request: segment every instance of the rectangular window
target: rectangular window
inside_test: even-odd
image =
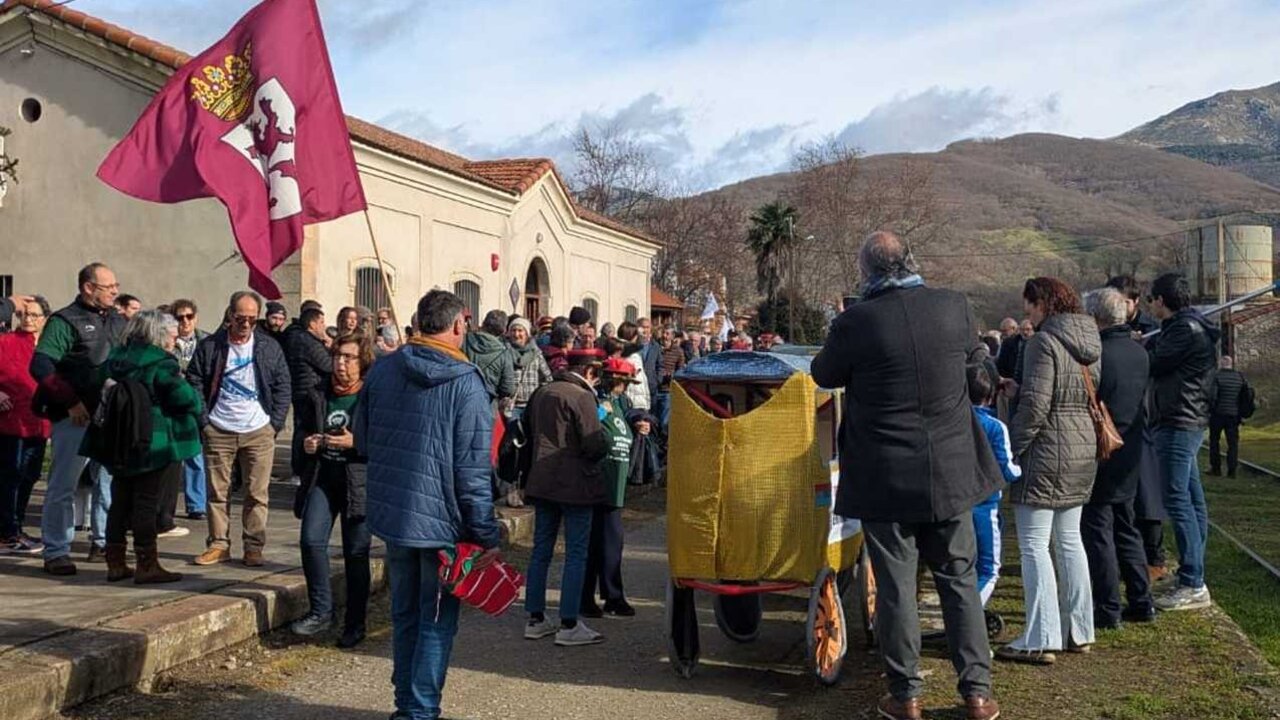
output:
[[[582,307],[589,313],[591,318],[590,323],[598,328],[601,324],[601,320],[599,316],[598,303],[595,299],[589,298],[584,298],[582,301]]]
[[[354,300],[356,305],[368,308],[376,313],[379,309],[390,305],[388,294],[383,284],[383,279],[378,267],[364,267],[356,269],[355,278],[355,289]]]
[[[473,327],[478,327],[481,320],[479,308],[480,306],[480,287],[477,283],[467,280],[455,282],[453,291],[464,303],[469,310],[473,319],[472,323]]]
[[[0,275],[0,297],[9,297],[14,294],[13,290],[14,284],[12,275]]]

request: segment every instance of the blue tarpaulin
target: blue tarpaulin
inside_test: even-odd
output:
[[[705,382],[762,381],[772,381],[783,382],[796,372],[809,373],[812,356],[757,352],[729,351],[708,356],[694,361],[676,373],[674,379]]]

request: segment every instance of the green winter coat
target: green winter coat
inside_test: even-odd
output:
[[[131,377],[148,389],[152,402],[152,438],[146,460],[115,475],[125,477],[154,471],[199,455],[202,451],[199,421],[203,405],[198,394],[184,378],[176,357],[151,344],[131,343],[112,350],[107,360],[100,369],[102,383],[107,379],[120,380]],[[82,448],[82,453],[89,454],[88,448]]]
[[[515,398],[517,385],[513,352],[503,339],[480,331],[468,333],[464,341],[463,350],[470,361],[479,368],[491,399]]]

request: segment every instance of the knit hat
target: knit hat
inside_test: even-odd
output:
[[[569,323],[575,326],[587,324],[591,322],[592,318],[590,313],[584,307],[574,306],[569,315]]]
[[[287,316],[287,310],[283,304],[278,302],[273,301],[266,304],[266,316],[269,317],[273,315],[282,315]]]
[[[522,317],[511,320],[508,326],[508,331],[518,328],[523,328],[529,335],[533,334],[532,324],[525,318]]]
[[[554,319],[549,316],[541,316],[537,322],[539,332],[545,332],[550,331],[554,323]]]

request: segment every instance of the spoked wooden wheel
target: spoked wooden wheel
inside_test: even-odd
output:
[[[689,679],[697,667],[700,654],[700,647],[694,590],[678,587],[674,581],[669,581],[666,593],[665,624],[669,660],[675,672],[683,678]]]
[[[808,661],[816,677],[825,685],[833,685],[838,681],[844,658],[847,651],[847,626],[834,571],[825,567],[819,574],[812,589],[806,626]]]
[[[857,563],[857,581],[855,585],[858,608],[861,616],[862,626],[867,648],[874,647],[876,643],[874,624],[876,609],[877,586],[875,576],[866,547],[864,542]]]

